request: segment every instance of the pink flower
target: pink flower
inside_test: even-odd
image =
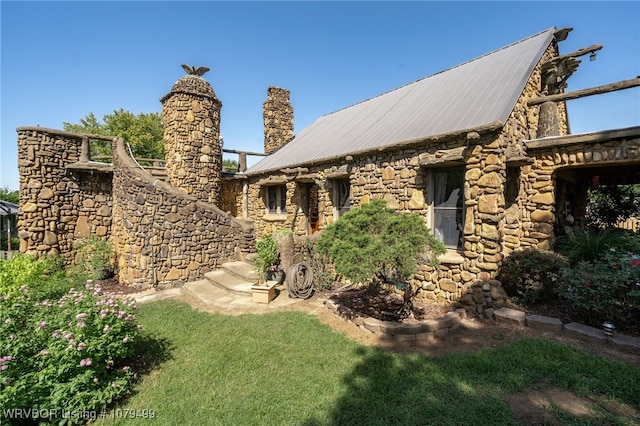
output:
[[[76,319],[81,320],[79,319],[83,319],[87,317],[87,314],[85,313],[81,313],[77,315],[76,314]]]
[[[47,324],[47,322],[45,321],[41,321],[43,322],[39,322],[38,327],[40,330],[44,328]]]
[[[91,365],[92,363],[92,362],[91,358],[85,358],[80,361],[80,366],[83,367],[87,366],[87,367]]]
[[[40,355],[45,355],[49,354],[49,351],[46,349],[44,349],[40,351],[39,354]]]
[[[640,263],[640,258],[635,259],[635,258],[631,260],[631,267],[635,269]]]
[[[64,338],[69,340],[73,338],[73,333],[66,333],[64,336]]]
[[[591,287],[591,283],[589,282],[585,282],[585,287]]]
[[[82,328],[83,328],[87,325],[83,322],[79,322],[78,324],[77,322],[77,327]]]
[[[126,344],[127,342],[128,344],[129,339],[127,335],[125,338],[123,338],[122,342]]]

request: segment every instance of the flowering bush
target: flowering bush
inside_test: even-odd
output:
[[[137,337],[140,326],[135,323],[135,301],[110,293],[104,293],[99,286],[89,283],[79,290],[72,289],[58,300],[34,301],[25,285],[18,295],[0,296],[0,406],[4,409],[32,409],[89,411],[105,407],[114,400],[121,397],[130,389],[133,373],[124,363],[133,353],[131,342]]]
[[[559,295],[573,304],[582,314],[585,322],[598,326],[604,321],[609,320],[614,322],[617,326],[622,325],[633,326],[640,322],[640,258],[637,254],[621,252],[612,247],[598,259],[591,261],[582,261],[572,268],[566,268],[561,271],[561,284],[558,290]]]

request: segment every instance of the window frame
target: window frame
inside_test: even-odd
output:
[[[350,210],[351,200],[351,183],[349,178],[342,179],[332,179],[332,199],[334,220],[337,220],[348,211]],[[341,195],[344,195],[344,201],[341,206]]]
[[[265,186],[265,214],[270,215],[286,215],[286,195],[287,191],[286,184],[279,184],[277,185],[269,185]],[[270,205],[273,200],[275,202],[275,206]]]
[[[428,183],[429,205],[428,224],[434,236],[443,242],[447,250],[460,252],[463,250],[464,238],[465,209],[464,186],[464,180],[465,168],[463,164],[451,164],[446,166],[430,169],[428,175]],[[436,192],[438,189],[437,175],[444,173],[452,173],[452,172],[460,175],[459,187],[454,189],[459,189],[458,198],[455,206],[436,205],[437,196]],[[441,232],[436,226],[440,212],[455,212],[456,224],[458,231],[458,240],[455,245],[446,241],[447,237],[443,235],[437,236]],[[446,195],[450,197],[451,193]]]

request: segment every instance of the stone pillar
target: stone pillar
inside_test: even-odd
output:
[[[537,138],[541,138],[560,135],[560,131],[558,115],[558,108],[556,103],[552,101],[549,101],[544,103],[540,106],[539,119],[538,125]]]
[[[220,112],[222,104],[217,98],[210,84],[200,76],[186,75],[176,82],[169,93],[161,99],[164,128],[164,143],[167,175],[172,186],[203,201],[218,205],[221,189],[222,157],[222,145],[220,135]]]
[[[264,138],[264,148],[266,154],[271,154],[290,141],[293,137],[293,107],[290,101],[290,92],[286,89],[270,86],[268,89],[268,94],[267,99],[263,104]]]

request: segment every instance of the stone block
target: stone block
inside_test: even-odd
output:
[[[377,320],[377,319],[368,317],[364,319],[364,328],[374,333],[380,333],[380,327],[381,321]]]
[[[563,333],[567,336],[595,343],[599,343],[603,344],[607,342],[607,337],[601,329],[596,328],[588,326],[583,324],[577,323],[571,323],[564,325]]]
[[[515,324],[519,326],[526,326],[525,316],[524,312],[509,308],[500,308],[494,312],[495,321],[508,323]]]
[[[399,335],[414,335],[422,331],[422,324],[416,323],[409,324],[387,321],[380,321],[380,329],[382,333],[396,336]]]
[[[525,318],[526,326],[530,328],[539,330],[552,332],[557,334],[561,334],[563,329],[563,324],[559,319],[545,316],[537,315],[530,315]]]
[[[626,335],[616,334],[609,339],[609,343],[614,349],[632,353],[640,355],[640,338]]]

